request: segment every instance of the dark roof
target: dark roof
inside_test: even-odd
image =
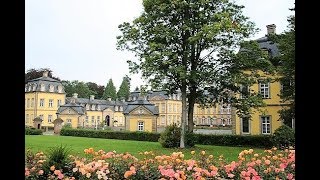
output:
[[[69,108],[73,109],[73,110],[79,114],[83,115],[83,113],[84,115],[86,111],[84,107],[75,103],[67,103],[69,104],[62,105],[59,107],[56,114],[59,114],[65,110]]]
[[[25,92],[30,92],[41,91],[41,84],[43,84],[45,88],[44,91],[45,92],[49,92],[50,85],[52,85],[54,87],[53,92],[56,93],[65,93],[64,88],[61,82],[52,78],[43,76],[43,77],[38,78],[30,80],[29,79],[25,85]],[[58,87],[61,86],[61,92],[58,91]]]
[[[159,113],[158,107],[154,106],[156,105],[149,102],[149,101],[144,99],[144,98],[140,96],[137,100],[132,102],[128,102],[128,104],[126,108],[123,112],[123,114],[127,114],[131,112],[133,110],[140,106],[142,106],[149,110],[153,115],[158,115]]]
[[[260,48],[265,49],[267,49],[270,53],[271,57],[275,57],[279,55],[279,50],[276,44],[276,43],[273,42],[269,40],[270,39],[266,36],[262,37],[256,40],[258,43]]]

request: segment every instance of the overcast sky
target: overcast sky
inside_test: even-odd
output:
[[[63,80],[77,80],[87,82],[94,82],[105,87],[110,77],[118,90],[123,77],[127,74],[132,78],[131,85],[131,90],[143,84],[140,75],[130,75],[126,60],[134,56],[125,51],[120,51],[116,50],[116,36],[121,34],[118,29],[118,25],[125,21],[130,22],[135,18],[139,16],[142,11],[142,0],[26,0],[25,3],[25,70],[33,68],[37,69],[42,68],[49,68],[53,71],[53,75],[58,77]],[[294,14],[288,9],[294,7],[294,0],[236,0],[237,4],[241,4],[245,6],[243,13],[251,19],[261,31],[253,37],[253,39],[260,38],[266,34],[266,25],[271,24],[276,24],[276,32],[280,33],[287,29],[287,16]]]

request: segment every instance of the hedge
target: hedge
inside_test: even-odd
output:
[[[33,128],[25,128],[25,135],[42,135],[43,134],[42,130]]]
[[[62,128],[60,134],[60,135],[65,136],[73,136],[84,137],[97,138],[112,139],[131,140],[144,141],[157,142],[160,136],[160,133],[140,132],[117,131],[94,130],[84,129],[76,129],[66,128]]]
[[[266,148],[270,148],[274,146],[272,142],[272,135],[252,135],[248,136],[236,135],[213,135],[197,134],[193,134],[195,139],[196,144],[208,145],[225,146],[236,146],[251,147]],[[140,132],[118,131],[93,130],[84,129],[80,129],[62,128],[60,135],[65,136],[75,136],[82,137],[99,138],[112,139],[131,140],[144,141],[157,142],[160,137],[160,133]]]

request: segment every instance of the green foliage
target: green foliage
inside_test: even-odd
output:
[[[238,135],[213,135],[199,134],[195,134],[197,140],[197,144],[209,145],[224,146],[237,146],[252,147],[267,148],[271,148],[273,145],[271,137],[273,136],[269,135],[252,135],[248,136]]]
[[[87,82],[86,84],[91,91],[94,92],[92,95],[95,95],[95,99],[101,99],[103,96],[104,91],[105,87],[100,85],[95,84],[97,83],[91,82]]]
[[[71,124],[67,123],[65,124],[64,124],[62,128],[68,128],[68,129],[72,128]]]
[[[130,78],[127,76],[126,75],[123,79],[121,84],[117,93],[117,97],[120,99],[123,99],[123,97],[126,101],[129,97],[130,93]]]
[[[96,138],[113,139],[132,140],[142,141],[146,141],[157,142],[161,134],[157,133],[145,132],[140,132],[116,131],[99,130],[81,129],[74,129],[62,128],[60,134],[62,136],[70,136],[85,137]]]
[[[34,128],[35,127],[26,127],[25,130],[25,135],[42,135],[43,134],[42,130]]]
[[[162,147],[169,148],[175,148],[180,147],[181,129],[181,127],[179,127],[175,124],[174,124],[166,127],[164,131],[162,132],[160,136],[159,141]],[[196,141],[195,136],[191,133],[186,132],[185,139],[185,146],[188,147],[192,147],[195,145]]]
[[[110,96],[112,100],[116,100],[117,97],[116,88],[113,83],[112,79],[109,79],[109,80],[104,91],[103,98],[104,99],[108,99]]]
[[[56,170],[62,170],[62,172],[70,172],[72,166],[71,165],[71,160],[69,156],[70,154],[71,149],[61,145],[60,146],[56,146],[51,148],[48,153],[48,157],[47,159],[43,165],[45,172],[50,172],[50,167],[54,166]]]
[[[31,68],[30,70],[29,68],[25,74],[25,82],[26,84],[28,80],[30,80],[42,77],[44,71],[48,71],[48,77],[52,78],[56,80],[60,81],[60,78],[56,77],[55,78],[52,74],[52,70],[49,69],[51,68],[43,68],[37,69]]]
[[[245,106],[240,113],[250,114],[246,112],[253,106],[256,107],[261,105],[261,98],[250,98],[246,104],[245,100],[238,102],[235,98],[230,100],[230,95],[239,92],[240,89],[234,84],[239,84],[239,79],[253,84],[250,80],[256,80],[257,76],[245,76],[243,70],[267,69],[270,64],[268,61],[263,59],[263,53],[256,43],[252,42],[243,43],[243,41],[255,32],[254,23],[249,21],[242,13],[244,7],[236,4],[234,1],[225,0],[207,1],[186,1],[178,0],[174,1],[152,0],[143,0],[144,11],[141,15],[130,23],[126,21],[118,26],[123,35],[117,37],[117,49],[130,51],[136,54],[137,59],[132,59],[128,61],[130,72],[135,73],[141,71],[142,77],[150,83],[153,89],[167,89],[171,92],[175,92],[180,89],[182,96],[188,91],[188,131],[192,132],[193,128],[193,108],[195,103],[201,103],[211,105],[222,101],[235,104],[239,107]],[[240,45],[246,46],[249,53],[243,53],[242,56],[235,54]],[[186,114],[183,114],[182,124],[185,124],[185,120]],[[187,107],[184,100],[183,107]],[[250,96],[256,96],[256,94],[250,94]]]
[[[81,81],[76,80],[74,81],[62,81],[62,83],[64,87],[65,93],[66,91],[66,96],[69,97],[73,96],[74,93],[77,93],[79,98],[88,98],[91,96],[89,95],[94,95],[95,93],[94,91],[90,90],[87,84]]]
[[[272,137],[272,141],[274,146],[280,148],[289,148],[289,146],[295,147],[295,131],[293,129],[286,125],[282,125],[277,129],[276,129]]]

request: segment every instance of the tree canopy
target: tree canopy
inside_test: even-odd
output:
[[[102,99],[105,87],[101,85],[99,85],[93,82],[87,82],[86,84],[90,90],[94,92],[93,96],[94,95],[95,95],[95,99]]]
[[[134,52],[137,58],[128,61],[130,72],[135,73],[141,70],[142,76],[150,84],[152,88],[159,89],[168,89],[170,94],[180,89],[182,96],[182,134],[181,138],[184,139],[184,130],[186,122],[187,104],[188,102],[188,130],[192,132],[193,128],[193,108],[196,101],[202,102],[208,104],[214,104],[223,99],[228,99],[232,93],[239,92],[240,87],[235,87],[240,79],[244,82],[252,82],[248,80],[245,81],[245,77],[253,79],[254,76],[247,76],[243,75],[243,69],[249,66],[247,62],[254,61],[256,65],[261,65],[261,63],[266,63],[263,58],[259,58],[262,54],[254,43],[245,43],[247,50],[258,54],[250,53],[244,53],[237,55],[236,51],[244,41],[244,39],[255,32],[254,23],[250,22],[242,13],[243,6],[238,5],[231,1],[227,0],[203,0],[199,1],[191,0],[143,0],[144,12],[131,23],[127,22],[122,23],[119,28],[123,35],[117,37],[118,41],[118,49],[127,50]],[[255,97],[249,104],[260,104]],[[240,101],[232,100],[236,104],[240,104]],[[263,61],[257,62],[257,57]],[[182,139],[180,147],[184,146]],[[247,55],[246,60],[244,55]]]
[[[31,68],[30,70],[29,68],[25,74],[25,82],[26,84],[28,80],[30,80],[38,78],[43,76],[43,72],[46,71],[48,71],[48,77],[55,79],[59,81],[60,81],[60,78],[56,77],[55,78],[52,74],[52,70],[51,70],[48,68],[43,68],[37,69]]]
[[[116,88],[113,83],[112,79],[110,78],[105,88],[103,96],[103,99],[107,99],[106,100],[110,97],[112,100],[116,100],[117,99],[117,95]]]
[[[126,74],[125,78],[124,76],[121,84],[117,93],[117,97],[120,99],[123,99],[128,100],[130,93],[130,79],[131,81],[130,76],[129,78]]]
[[[95,95],[95,92],[89,89],[88,85],[85,83],[81,81],[76,80],[74,81],[62,81],[62,83],[64,87],[66,94],[67,97],[69,97],[73,96],[74,93],[77,93],[79,98],[89,98],[91,94],[92,95]]]

